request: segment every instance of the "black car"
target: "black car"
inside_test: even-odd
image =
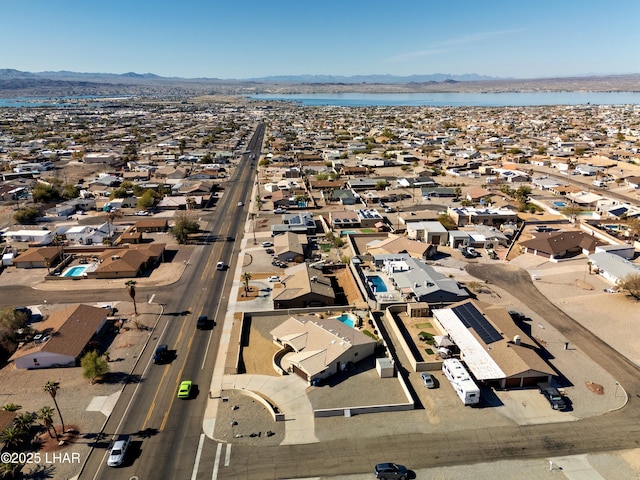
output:
[[[381,480],[406,480],[408,476],[408,471],[405,466],[392,463],[380,463],[375,466],[374,471],[375,477]]]
[[[163,363],[167,360],[169,351],[168,348],[169,347],[165,344],[160,344],[156,349],[153,356],[153,361],[155,364],[159,364]]]
[[[197,318],[197,320],[196,325],[197,329],[205,329],[207,328],[209,323],[208,318],[206,315],[202,315]]]
[[[558,390],[554,387],[548,383],[544,382],[538,384],[539,391],[546,397],[550,404],[553,409],[561,411],[566,409],[566,404],[562,396]]]

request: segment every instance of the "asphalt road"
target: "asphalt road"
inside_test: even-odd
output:
[[[196,247],[181,282],[173,286],[156,289],[155,301],[164,306],[164,313],[144,354],[134,371],[133,378],[140,378],[140,382],[127,385],[104,430],[105,437],[92,452],[81,475],[82,479],[163,478],[191,478],[196,462],[196,453],[201,450],[197,467],[203,477],[212,478],[216,444],[208,440],[201,442],[202,425],[212,373],[220,339],[220,329],[197,330],[195,320],[202,313],[222,325],[232,284],[229,272],[234,272],[239,246],[235,241],[226,241],[226,237],[241,238],[245,223],[246,207],[237,207],[239,201],[248,205],[254,178],[254,169],[250,167],[251,155],[258,154],[265,128],[259,126],[250,143],[252,153],[244,156],[224,195],[214,209],[214,213],[203,217],[207,222],[208,237],[203,244]],[[132,435],[132,447],[124,465],[116,469],[106,467],[106,456],[111,435],[124,433]],[[171,362],[165,365],[153,365],[149,358],[158,343],[166,343],[174,354]],[[194,390],[189,400],[181,400],[176,397],[177,386],[183,380],[193,380]],[[231,267],[225,271],[216,270],[217,261],[223,261]]]

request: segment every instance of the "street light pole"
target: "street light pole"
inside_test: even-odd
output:
[[[255,246],[257,243],[255,232],[255,222],[256,214],[254,213],[251,214],[252,218],[252,222],[253,240]]]

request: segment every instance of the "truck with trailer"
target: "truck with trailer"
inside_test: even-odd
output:
[[[442,371],[451,384],[459,398],[461,399],[464,405],[473,405],[479,403],[480,397],[480,389],[473,380],[461,361],[456,358],[444,359],[442,366]]]

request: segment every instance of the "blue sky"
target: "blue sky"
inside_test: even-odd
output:
[[[237,79],[279,75],[325,74],[332,75],[474,73],[501,77],[532,78],[575,75],[640,73],[640,0],[597,1],[585,0],[434,1],[430,0],[326,0],[320,1],[298,0],[186,0],[182,1],[114,0],[106,2],[71,0],[1,0],[0,67],[35,72],[51,70],[118,73],[133,72],[192,78],[201,77]]]

